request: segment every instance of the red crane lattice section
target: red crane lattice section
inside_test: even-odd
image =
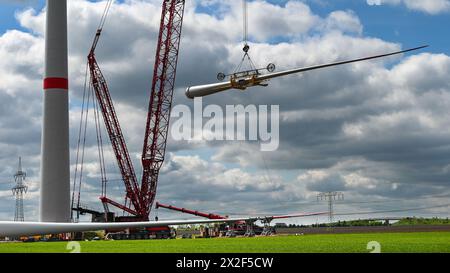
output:
[[[184,8],[185,0],[165,0],[163,3],[159,36],[155,61],[153,78],[144,143],[142,155],[143,175],[141,185],[141,192],[143,208],[145,215],[149,214],[155,198],[159,172],[164,160],[170,116],[177,66],[180,41],[183,21]]]
[[[181,208],[170,205],[160,204],[162,203],[157,202],[155,208],[164,208],[184,213],[202,217],[210,219],[228,219],[226,218],[228,217],[210,213],[205,213],[194,210],[187,209],[185,208]]]
[[[139,187],[123,134],[120,126],[110,94],[107,83],[95,58],[95,49],[102,30],[100,28],[97,32],[94,42],[89,55],[88,56],[88,62],[90,73],[92,86],[95,92],[96,97],[101,110],[104,121],[113,149],[125,185],[126,195],[126,204],[129,199],[134,208],[135,209],[131,209],[125,205],[123,205],[111,200],[105,196],[100,197],[103,203],[108,203],[117,207],[133,215],[137,215],[141,209],[141,202],[139,194]]]

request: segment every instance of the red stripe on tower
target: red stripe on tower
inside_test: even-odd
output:
[[[68,79],[64,78],[56,78],[52,77],[54,78],[45,78],[43,82],[43,89],[63,89],[68,90]]]

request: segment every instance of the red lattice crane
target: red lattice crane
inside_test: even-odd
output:
[[[113,149],[125,185],[126,195],[126,200],[130,200],[134,208],[133,209],[109,199],[105,195],[101,196],[101,199],[104,204],[109,203],[133,215],[137,215],[141,207],[139,188],[133,166],[128,151],[126,144],[114,107],[106,81],[95,58],[95,48],[101,33],[101,29],[99,29],[96,34],[95,40],[88,57],[88,62],[90,70],[91,82],[93,88],[96,96]]]
[[[124,204],[109,199],[104,190],[100,198],[107,211],[107,204],[112,205],[132,215],[139,220],[147,220],[155,198],[159,172],[164,160],[170,116],[176,73],[185,2],[184,0],[163,0],[160,28],[152,84],[142,157],[143,174],[140,186],[139,185],[120,125],[113,104],[106,81],[95,58],[95,50],[112,1],[108,1],[107,6],[103,15],[88,57],[88,62],[92,86],[102,113],[103,118],[125,186],[126,195]]]

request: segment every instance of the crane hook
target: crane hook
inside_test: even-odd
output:
[[[247,54],[250,48],[250,46],[246,43],[243,48],[243,51]]]

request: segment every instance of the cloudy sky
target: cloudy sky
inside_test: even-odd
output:
[[[401,210],[429,207],[428,209],[353,216],[360,217],[395,215],[449,216],[449,208],[440,206],[450,203],[450,51],[449,46],[450,0],[369,0],[365,1],[297,0],[286,1],[258,0],[249,2],[249,27],[252,59],[261,67],[273,61],[279,69],[311,65],[388,52],[428,44],[430,48],[401,56],[344,66],[273,80],[267,88],[259,87],[243,92],[228,92],[204,98],[204,104],[280,105],[280,145],[277,151],[262,153],[258,142],[186,142],[169,139],[166,161],[160,176],[157,201],[210,212],[235,215],[252,214],[274,214],[326,210],[326,203],[316,201],[317,192],[342,191],[346,198],[336,206],[337,213]],[[29,189],[25,202],[27,220],[37,220],[38,205],[44,47],[45,3],[40,0],[0,0],[0,221],[13,219],[14,203],[11,190],[18,157],[22,156]],[[119,0],[113,5],[97,51],[97,58],[108,81],[117,112],[139,177],[141,173],[139,165],[160,15],[161,0]],[[214,82],[217,72],[233,70],[242,58],[241,0],[188,0],[186,6],[185,17],[174,102],[192,107],[193,103],[184,96],[184,89],[191,85]],[[87,53],[104,7],[104,1],[69,0],[70,119],[72,176],[75,169],[75,157]],[[99,170],[94,124],[90,122],[87,136],[82,201],[95,209],[101,209],[98,197],[100,191]],[[123,200],[123,188],[111,149],[105,142],[111,198]],[[161,210],[159,218],[190,217]]]

